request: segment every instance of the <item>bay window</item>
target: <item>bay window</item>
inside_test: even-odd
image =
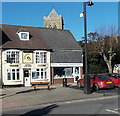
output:
[[[7,80],[20,80],[19,71],[19,69],[7,69]]]
[[[36,77],[32,78],[35,79],[42,80],[47,79],[47,68],[40,68],[36,69]]]
[[[9,63],[19,63],[19,51],[11,50],[7,51],[6,52],[6,62]]]
[[[47,61],[47,52],[39,51],[35,51],[35,63],[46,63]]]

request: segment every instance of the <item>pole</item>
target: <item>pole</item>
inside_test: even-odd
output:
[[[84,93],[87,94],[91,94],[90,81],[90,79],[88,73],[88,67],[87,54],[87,50],[88,52],[87,47],[87,26],[86,13],[86,2],[84,2],[84,31],[85,45],[85,72],[84,85]]]

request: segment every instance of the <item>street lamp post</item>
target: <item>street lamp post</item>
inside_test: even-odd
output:
[[[85,71],[84,84],[84,93],[87,94],[91,94],[90,80],[88,72],[88,64],[87,57],[88,55],[87,50],[88,52],[87,47],[87,22],[86,18],[87,20],[86,15],[86,5],[90,6],[95,5],[90,1],[88,2],[84,2],[83,6],[84,4],[84,10],[83,8],[84,12],[82,13],[84,13],[83,17],[84,15],[84,32],[85,46]]]

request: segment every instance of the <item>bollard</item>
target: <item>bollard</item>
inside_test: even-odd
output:
[[[63,78],[63,87],[67,87],[67,78]]]

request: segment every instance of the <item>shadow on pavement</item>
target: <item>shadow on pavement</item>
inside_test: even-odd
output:
[[[7,94],[2,94],[1,92],[0,96],[3,96]]]
[[[80,88],[76,85],[71,85],[73,86],[67,86],[70,88],[78,90],[84,90],[84,88]]]
[[[104,94],[102,95],[104,96],[109,96],[114,95],[118,95],[119,93],[118,89],[120,89],[116,87],[114,88],[105,88],[95,91],[92,89],[91,90],[91,94],[94,93]],[[76,85],[72,86],[69,86],[69,88],[76,89],[76,90],[80,90],[84,91],[84,90],[83,86],[82,88],[80,88]]]
[[[53,89],[57,89],[56,88],[52,88],[49,90],[46,88],[36,88],[34,91],[34,87],[33,89],[26,90],[24,91],[16,92],[16,94],[26,93],[35,92],[42,90],[48,90],[49,91]]]
[[[34,116],[35,114],[39,114],[39,116],[43,116],[48,114],[48,113],[52,111],[52,109],[56,108],[57,107],[59,106],[55,104],[54,104],[52,105],[51,105],[41,109],[37,109],[26,113],[19,116],[30,116],[30,115]]]
[[[94,92],[98,93],[103,94],[103,96],[107,96],[118,95],[118,88],[117,87],[115,88],[107,88],[101,89],[97,91]]]

